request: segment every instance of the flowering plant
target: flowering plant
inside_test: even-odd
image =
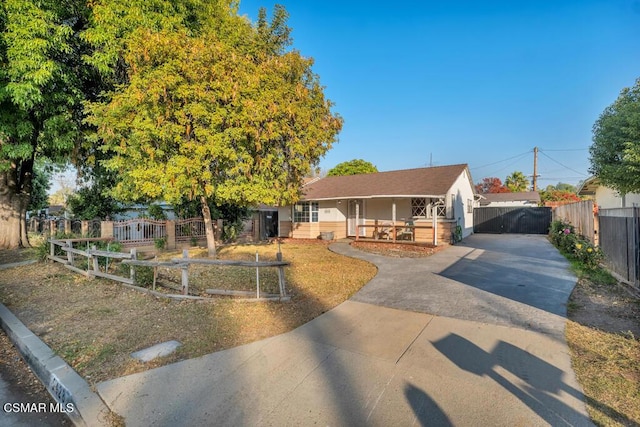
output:
[[[575,258],[584,264],[588,268],[595,268],[603,258],[603,254],[600,249],[596,247],[585,237],[577,234],[574,227],[568,221],[562,220],[557,220],[552,222],[549,235],[551,242],[563,252],[573,254]]]

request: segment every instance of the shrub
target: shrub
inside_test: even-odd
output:
[[[593,245],[586,237],[576,234],[575,229],[568,221],[562,220],[557,220],[552,222],[550,229],[549,236],[552,243],[564,253],[571,256],[580,262],[588,269],[595,269],[603,258],[603,254],[601,250]]]
[[[166,239],[164,238],[155,238],[154,241],[154,245],[156,249],[164,249],[166,243]]]
[[[596,268],[603,258],[603,254],[601,250],[597,247],[596,247],[587,240],[585,239],[581,239],[575,244],[573,253],[577,259],[590,269]]]

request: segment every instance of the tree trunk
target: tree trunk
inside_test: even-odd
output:
[[[211,217],[211,214],[207,199],[205,196],[201,196],[202,212],[205,225],[205,230],[207,241],[208,256],[214,258],[216,257],[216,247],[214,229]]]
[[[0,174],[0,248],[11,249],[30,246],[27,235],[26,220],[26,212],[30,199],[30,194],[32,182],[32,176],[34,160],[32,156],[32,158],[20,162],[12,163],[10,168]]]
[[[10,188],[0,188],[0,248],[7,249],[12,249],[20,247],[29,247],[30,245],[27,237],[26,222],[26,211],[29,200],[29,196],[12,192]]]

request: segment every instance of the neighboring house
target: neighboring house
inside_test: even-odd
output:
[[[115,215],[113,219],[119,221],[126,220],[135,219],[148,216],[148,209],[151,204],[134,204],[132,205],[127,205],[123,211]],[[166,202],[155,202],[154,204],[159,205],[163,210],[167,217],[167,219],[172,220],[177,219],[172,205]]]
[[[601,184],[599,179],[596,177],[590,177],[582,183],[578,190],[577,194],[580,196],[586,196],[593,197],[598,207],[602,209],[626,207],[640,206],[640,194],[634,193],[620,194],[615,190]]]
[[[346,176],[337,176],[320,178],[304,185],[302,200],[294,206],[279,207],[278,212],[278,231],[280,237],[307,238],[316,239],[321,233],[332,232],[335,238],[355,237],[358,224],[360,237],[374,237],[374,224],[402,225],[411,220],[415,226],[415,241],[433,242],[434,234],[433,225],[437,227],[439,241],[449,241],[452,229],[457,222],[461,225],[464,238],[473,232],[473,209],[476,197],[473,183],[467,164],[455,165],[403,170]]]
[[[480,207],[535,207],[539,206],[541,200],[538,191],[530,191],[528,192],[497,193],[479,194],[480,201],[479,202]]]

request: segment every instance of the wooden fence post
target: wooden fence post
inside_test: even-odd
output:
[[[130,264],[130,278],[133,284],[135,284],[135,268],[133,264]],[[137,260],[137,249],[133,247],[130,251],[130,259],[133,260]]]
[[[182,291],[183,295],[188,295],[188,264],[185,264],[181,269],[181,277]],[[183,249],[183,259],[188,259],[188,251],[187,249]]]
[[[94,255],[93,257],[92,255],[93,264],[93,268],[94,272],[99,272],[99,264],[98,257]],[[96,245],[92,245],[92,251],[96,251],[97,248]]]
[[[50,256],[52,259],[55,255],[55,245],[53,241],[54,240],[52,236],[49,240],[50,244]],[[53,259],[50,260],[53,261]]]
[[[73,265],[74,259],[73,254],[71,251],[67,251],[67,261],[69,265]],[[70,240],[66,240],[66,246],[69,248],[73,248],[72,242]]]
[[[256,265],[256,296],[259,300],[260,296],[260,284],[259,269],[258,265]],[[256,263],[260,262],[259,261],[259,255],[257,251],[256,252],[255,257]]]

